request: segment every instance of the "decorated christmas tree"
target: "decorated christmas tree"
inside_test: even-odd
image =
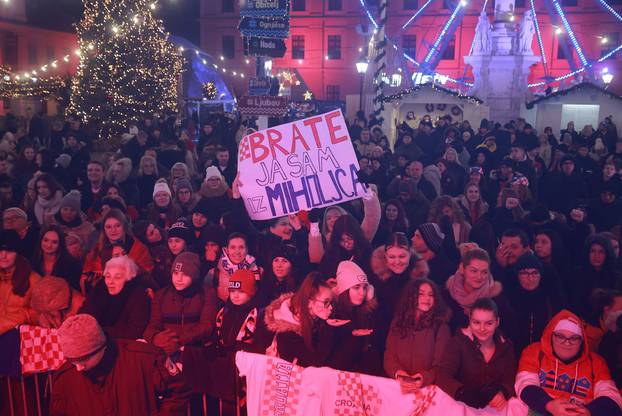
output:
[[[100,139],[108,139],[126,130],[129,122],[138,120],[147,115],[175,109],[177,104],[177,85],[182,66],[182,55],[168,40],[168,33],[164,31],[162,21],[155,18],[152,14],[153,3],[145,0],[84,0],[84,15],[77,27],[80,61],[71,89],[71,101],[68,111],[79,116],[84,122],[95,123],[100,127]]]

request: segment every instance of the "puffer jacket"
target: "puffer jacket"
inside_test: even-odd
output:
[[[313,347],[309,348],[306,344],[302,335],[300,322],[292,313],[290,308],[293,292],[282,295],[268,306],[265,311],[265,323],[267,330],[275,334],[272,349],[276,342],[276,353],[280,358],[304,367],[311,366],[321,367],[327,364],[333,336],[333,329],[322,320],[316,320],[313,329]]]

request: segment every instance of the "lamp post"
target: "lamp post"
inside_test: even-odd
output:
[[[360,76],[360,94],[359,111],[362,111],[363,107],[363,86],[365,74],[368,68],[368,64],[367,60],[363,57],[361,57],[356,63],[356,67],[357,71]]]

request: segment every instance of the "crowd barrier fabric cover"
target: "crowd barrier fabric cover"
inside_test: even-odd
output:
[[[244,137],[240,142],[238,156],[238,167],[239,179],[242,184],[240,192],[248,212],[253,220],[266,220],[298,212],[337,204],[362,197],[370,192],[366,186],[358,181],[359,165],[341,109],[330,112],[255,132]]]
[[[510,399],[505,409],[498,411],[492,408],[474,409],[456,401],[436,386],[431,386],[421,389],[420,395],[402,394],[397,381],[390,379],[340,371],[328,368],[300,367],[278,358],[244,352],[237,352],[236,363],[241,376],[246,377],[248,416],[306,416],[310,415],[335,416],[510,416],[527,416],[528,407],[516,398]]]
[[[65,360],[58,341],[58,336],[57,329],[53,329],[27,325],[20,325],[20,360],[22,367],[22,374],[38,373],[56,370],[61,367]]]

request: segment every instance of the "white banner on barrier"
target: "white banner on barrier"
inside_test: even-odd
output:
[[[357,175],[359,166],[343,115],[339,109],[334,111],[251,133],[243,138],[239,145],[238,160],[239,179],[242,184],[240,192],[248,212],[253,220],[265,220],[315,208],[324,207],[359,198],[370,192],[366,185],[359,183]]]
[[[500,411],[489,407],[482,409],[475,409],[455,400],[437,386],[424,387],[418,395],[401,393],[398,381],[391,379],[341,371],[324,367],[320,368],[311,367],[303,368],[278,358],[238,351],[236,355],[236,362],[240,375],[246,377],[247,389],[247,408],[249,416],[292,416],[323,415],[345,416],[349,415],[382,416],[446,416],[450,415],[473,416],[528,416],[528,407],[516,398],[510,399],[506,407]]]

